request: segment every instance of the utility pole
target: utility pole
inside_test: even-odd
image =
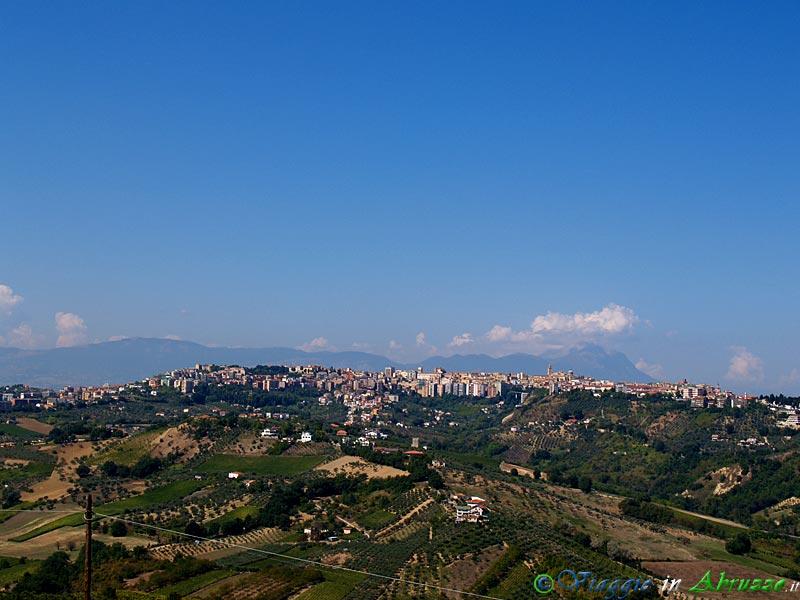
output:
[[[86,509],[84,517],[86,523],[85,546],[85,565],[84,600],[91,600],[91,585],[92,553],[91,549],[92,545],[92,521],[93,517],[92,508],[92,496],[90,493],[87,497]]]

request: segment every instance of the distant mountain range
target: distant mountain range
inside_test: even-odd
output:
[[[388,366],[404,369],[422,367],[426,372],[440,366],[448,371],[545,374],[549,363],[558,371],[574,370],[575,374],[610,380],[647,382],[653,379],[636,368],[626,356],[619,352],[610,352],[597,345],[585,345],[558,356],[537,356],[529,354],[513,354],[497,358],[482,354],[429,357],[419,363],[401,364],[383,356],[361,352],[310,352],[284,347],[260,348],[232,348],[210,347],[191,342],[165,339],[130,338],[117,341],[65,348],[31,350],[12,348],[0,348],[0,385],[24,383],[37,387],[58,389],[64,386],[118,384],[139,380],[158,373],[193,366],[197,363],[250,366],[259,364],[296,365],[315,364],[333,367],[348,367],[359,370],[379,371]]]

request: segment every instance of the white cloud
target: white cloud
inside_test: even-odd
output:
[[[551,312],[535,317],[530,329],[535,333],[552,332],[561,332],[585,334],[616,334],[632,329],[635,324],[639,322],[639,318],[632,309],[612,303],[597,312],[566,314]]]
[[[352,343],[352,348],[361,351],[368,351],[371,347],[372,346],[368,343],[364,342],[356,342]]]
[[[416,336],[416,345],[419,346],[425,346],[426,344],[426,337],[424,332],[419,332]]]
[[[0,336],[0,346],[5,346],[29,349],[40,345],[43,341],[43,336],[34,334],[31,327],[24,323],[12,329],[6,336]]]
[[[631,308],[611,303],[601,309],[594,312],[567,314],[550,311],[543,315],[536,316],[528,329],[514,331],[511,327],[497,324],[482,336],[482,340],[491,345],[500,345],[505,350],[522,350],[534,352],[564,348],[614,335],[618,335],[633,329],[640,319]]]
[[[488,341],[493,342],[507,341],[511,339],[514,335],[512,328],[507,326],[495,325],[490,331],[486,333],[486,337]]]
[[[124,340],[129,339],[128,336],[120,335],[109,336],[108,341],[111,342],[121,341]]]
[[[82,318],[73,313],[57,312],[55,315],[55,322],[58,335],[56,343],[56,347],[68,347],[87,343],[87,328]]]
[[[474,343],[474,339],[471,333],[464,333],[463,334],[454,336],[448,345],[449,347],[456,348],[466,345]]]
[[[174,334],[170,334],[163,337],[166,339],[174,341],[182,341],[182,338],[179,336]]]
[[[299,349],[307,352],[328,351],[332,351],[336,349],[329,344],[329,340],[324,337],[317,337],[306,343],[300,346],[299,345]]]
[[[388,346],[390,350],[398,350],[402,348],[402,345],[395,340],[390,340]]]
[[[0,312],[4,312],[9,315],[16,305],[22,302],[24,298],[14,293],[13,289],[9,286],[0,284]]]
[[[732,380],[747,382],[755,382],[764,380],[764,370],[763,361],[757,356],[748,351],[745,347],[735,347],[730,348],[734,351],[726,377]]]
[[[635,365],[637,369],[656,379],[662,379],[664,372],[662,365],[653,363],[649,363],[642,358],[640,358]]]

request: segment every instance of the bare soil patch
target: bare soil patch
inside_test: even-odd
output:
[[[345,564],[353,556],[348,552],[340,552],[335,554],[323,556],[320,560],[322,562],[329,565],[336,565],[341,566]]]
[[[240,435],[234,445],[226,449],[226,453],[244,455],[265,455],[274,444],[274,440],[261,438],[258,434],[252,432],[248,432]]]
[[[10,538],[18,536],[45,524],[65,516],[65,513],[42,510],[32,510],[28,512],[21,512],[16,514],[0,525],[0,538]],[[75,508],[75,504],[64,505],[58,504],[58,510],[82,510],[79,508]]]
[[[49,478],[32,486],[32,492],[24,492],[20,495],[23,501],[30,501],[45,498],[55,500],[68,495],[68,490],[74,485],[68,480],[76,478],[75,470],[78,465],[74,460],[90,455],[95,451],[91,442],[78,442],[71,444],[67,444],[56,447],[57,457],[56,467]],[[52,451],[53,446],[43,447],[42,451]]]
[[[53,426],[28,417],[21,417],[17,419],[17,425],[23,428],[45,436],[52,432]]]
[[[444,572],[445,586],[455,589],[468,590],[491,565],[495,561],[502,555],[505,549],[502,545],[496,545],[485,549],[477,554],[470,554],[461,559],[454,561],[445,567]],[[461,594],[450,592],[443,592],[448,598],[461,598]]]
[[[407,471],[401,470],[393,467],[373,464],[359,457],[349,456],[343,456],[332,461],[317,466],[314,470],[321,471],[326,471],[330,473],[345,473],[349,475],[365,474],[368,479],[377,478],[385,478],[408,475]]]
[[[185,462],[195,457],[200,451],[199,443],[192,437],[190,429],[186,423],[169,429],[159,434],[150,453],[153,458],[164,458],[171,454],[179,454],[178,462]]]

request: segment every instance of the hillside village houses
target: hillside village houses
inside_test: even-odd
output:
[[[398,401],[401,395],[418,395],[424,397],[440,397],[446,395],[482,398],[498,398],[512,389],[519,390],[519,402],[524,400],[525,390],[546,389],[551,393],[585,390],[598,395],[606,391],[622,392],[643,398],[654,394],[671,395],[688,402],[693,408],[743,406],[758,398],[738,395],[715,386],[686,383],[660,383],[615,382],[574,375],[573,371],[559,372],[550,369],[543,375],[488,373],[457,373],[438,368],[428,373],[421,369],[405,370],[388,367],[382,371],[374,372],[310,365],[275,368],[273,374],[257,374],[243,367],[196,364],[194,368],[180,369],[126,384],[94,387],[66,387],[58,392],[23,387],[13,392],[4,392],[0,401],[0,408],[10,408],[24,403],[46,408],[64,403],[89,402],[102,399],[118,399],[127,389],[157,395],[165,386],[189,396],[199,384],[216,385],[237,385],[265,391],[290,390],[295,387],[319,390],[318,402],[322,405],[340,403],[349,409],[344,426],[377,424],[379,412],[386,406]],[[770,409],[780,413],[786,427],[800,428],[800,416],[795,408],[772,403]],[[434,412],[431,420],[426,426],[441,424],[456,426],[443,411]],[[291,418],[288,412],[269,412],[259,410],[256,416],[279,420]],[[276,437],[279,433],[275,429],[265,428],[261,437]]]

